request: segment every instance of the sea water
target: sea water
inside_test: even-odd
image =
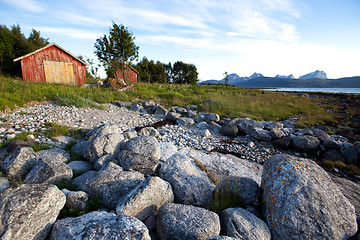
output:
[[[353,93],[360,94],[360,88],[270,88],[266,89],[262,89],[262,90],[271,91],[292,92],[315,92],[334,93]]]

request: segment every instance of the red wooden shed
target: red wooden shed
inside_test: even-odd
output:
[[[87,64],[73,55],[56,44],[53,43],[21,57],[14,59],[14,62],[20,60],[21,64],[23,81],[36,82],[57,83],[73,85],[81,85],[86,83],[86,74],[85,67]]]
[[[126,64],[122,70],[117,70],[116,73],[116,78],[120,78],[125,80],[127,84],[132,84],[137,82],[137,70],[130,66],[127,65]]]

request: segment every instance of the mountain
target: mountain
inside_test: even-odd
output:
[[[326,73],[322,71],[317,70],[314,72],[312,72],[299,77],[299,79],[327,79]]]
[[[287,76],[283,75],[276,75],[275,78],[290,79],[295,79],[295,77],[291,74]]]

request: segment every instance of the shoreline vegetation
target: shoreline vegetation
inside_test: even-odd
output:
[[[223,117],[237,118],[250,118],[255,120],[272,121],[284,120],[293,117],[297,117],[299,127],[304,127],[318,125],[333,125],[338,123],[338,116],[331,112],[336,112],[341,106],[335,103],[329,104],[317,104],[318,100],[302,96],[295,93],[270,92],[262,90],[229,86],[219,86],[175,84],[137,83],[134,91],[126,92],[120,92],[109,89],[99,88],[83,88],[58,84],[35,83],[27,82],[21,80],[8,77],[0,77],[0,112],[8,112],[35,102],[50,101],[54,101],[61,105],[73,105],[77,107],[100,107],[104,103],[109,103],[116,100],[138,102],[151,99],[166,107],[170,107],[175,105],[182,106],[191,104],[200,106],[202,111],[216,113]],[[328,111],[329,107],[332,111]]]

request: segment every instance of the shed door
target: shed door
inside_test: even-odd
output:
[[[73,68],[73,64],[71,63],[64,62],[44,61],[44,65],[45,77],[47,83],[60,83],[64,84],[75,85],[74,74]]]

